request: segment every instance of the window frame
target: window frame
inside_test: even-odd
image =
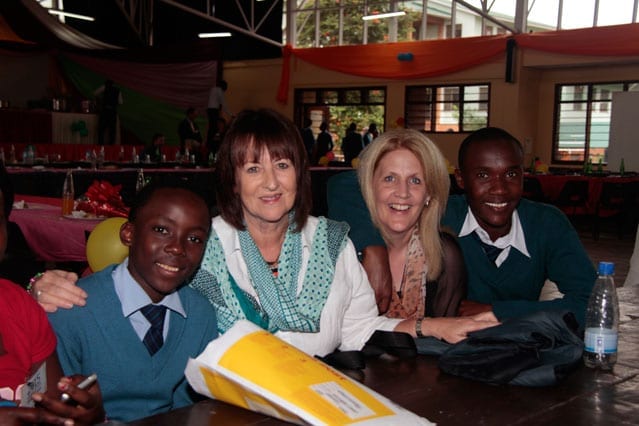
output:
[[[601,81],[558,83],[555,84],[553,120],[552,141],[552,151],[551,156],[553,164],[568,165],[581,165],[591,157],[591,131],[594,105],[603,103],[601,97],[597,98],[594,95],[594,86],[623,85],[623,92],[627,92],[630,86],[634,84],[639,84],[639,80],[622,80],[620,81]],[[584,111],[584,106],[586,113],[584,128],[584,148],[583,160],[561,160],[559,153],[559,133],[560,125],[559,120],[562,105],[572,104],[580,107],[573,109],[576,111]],[[586,86],[586,95],[585,99],[581,101],[571,100],[561,100],[562,89],[566,87],[576,87],[579,86]],[[610,91],[610,100],[605,102],[610,102],[610,108],[606,111],[601,111],[601,105],[598,106],[596,112],[606,112],[611,114],[612,106],[612,96],[614,92]],[[610,145],[610,141],[608,138],[608,149]],[[603,164],[608,164],[604,159]]]
[[[430,108],[430,129],[410,127],[426,133],[470,133],[478,129],[476,128],[466,130],[464,127],[464,104],[484,104],[485,106],[478,109],[486,112],[486,121],[482,127],[489,126],[490,120],[491,90],[491,82],[479,82],[477,83],[441,84],[437,85],[405,85],[404,112],[404,121],[408,127],[411,105],[422,105]],[[452,111],[454,108],[446,108],[454,104],[458,105],[458,130],[437,130],[437,123],[438,113],[445,111]],[[481,100],[465,100],[466,93],[465,88],[475,86],[482,88],[486,86],[487,92],[485,101]],[[444,90],[447,88],[457,88],[459,99],[455,102],[451,102],[445,99],[441,100],[437,96],[440,90]],[[411,95],[411,90],[430,91],[431,100],[422,102],[410,101]],[[441,104],[441,110],[436,106]]]

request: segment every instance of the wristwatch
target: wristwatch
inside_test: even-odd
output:
[[[417,319],[415,325],[415,331],[416,335],[418,338],[425,337],[423,333],[422,332],[422,323],[423,319]]]

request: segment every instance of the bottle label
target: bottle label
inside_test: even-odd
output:
[[[618,334],[614,331],[610,329],[598,328],[587,328],[585,332],[585,351],[600,354],[612,354],[617,352],[617,346]]]

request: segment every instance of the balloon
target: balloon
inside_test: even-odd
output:
[[[121,217],[112,217],[100,222],[93,230],[89,236],[86,246],[86,254],[89,265],[92,271],[95,272],[102,270],[107,266],[116,263],[121,263],[128,254],[128,247],[123,244],[120,240],[120,227],[128,220]]]

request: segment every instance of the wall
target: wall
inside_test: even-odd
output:
[[[20,108],[26,108],[28,100],[39,100],[47,96],[48,74],[49,59],[47,53],[27,53],[3,52],[0,57],[0,99],[9,101],[11,107]]]
[[[275,108],[293,118],[294,90],[302,88],[364,86],[371,85],[382,85],[387,87],[386,123],[391,126],[398,117],[404,117],[404,93],[406,85],[462,83],[491,83],[491,107],[489,113],[489,124],[506,129],[522,142],[526,151],[525,165],[536,155],[546,164],[551,164],[554,103],[554,87],[558,83],[614,81],[639,79],[639,58],[592,57],[551,54],[535,51],[517,49],[515,68],[515,82],[505,83],[505,57],[500,57],[491,62],[460,72],[434,78],[405,81],[401,80],[374,79],[344,74],[320,68],[295,58],[291,62],[291,74],[288,105],[283,105],[275,101],[280,78],[281,60],[244,61],[225,64],[224,74],[231,88],[238,91],[238,95],[228,99],[234,112],[245,107],[266,106]],[[428,136],[438,145],[449,162],[456,164],[457,150],[465,134],[432,133]]]

